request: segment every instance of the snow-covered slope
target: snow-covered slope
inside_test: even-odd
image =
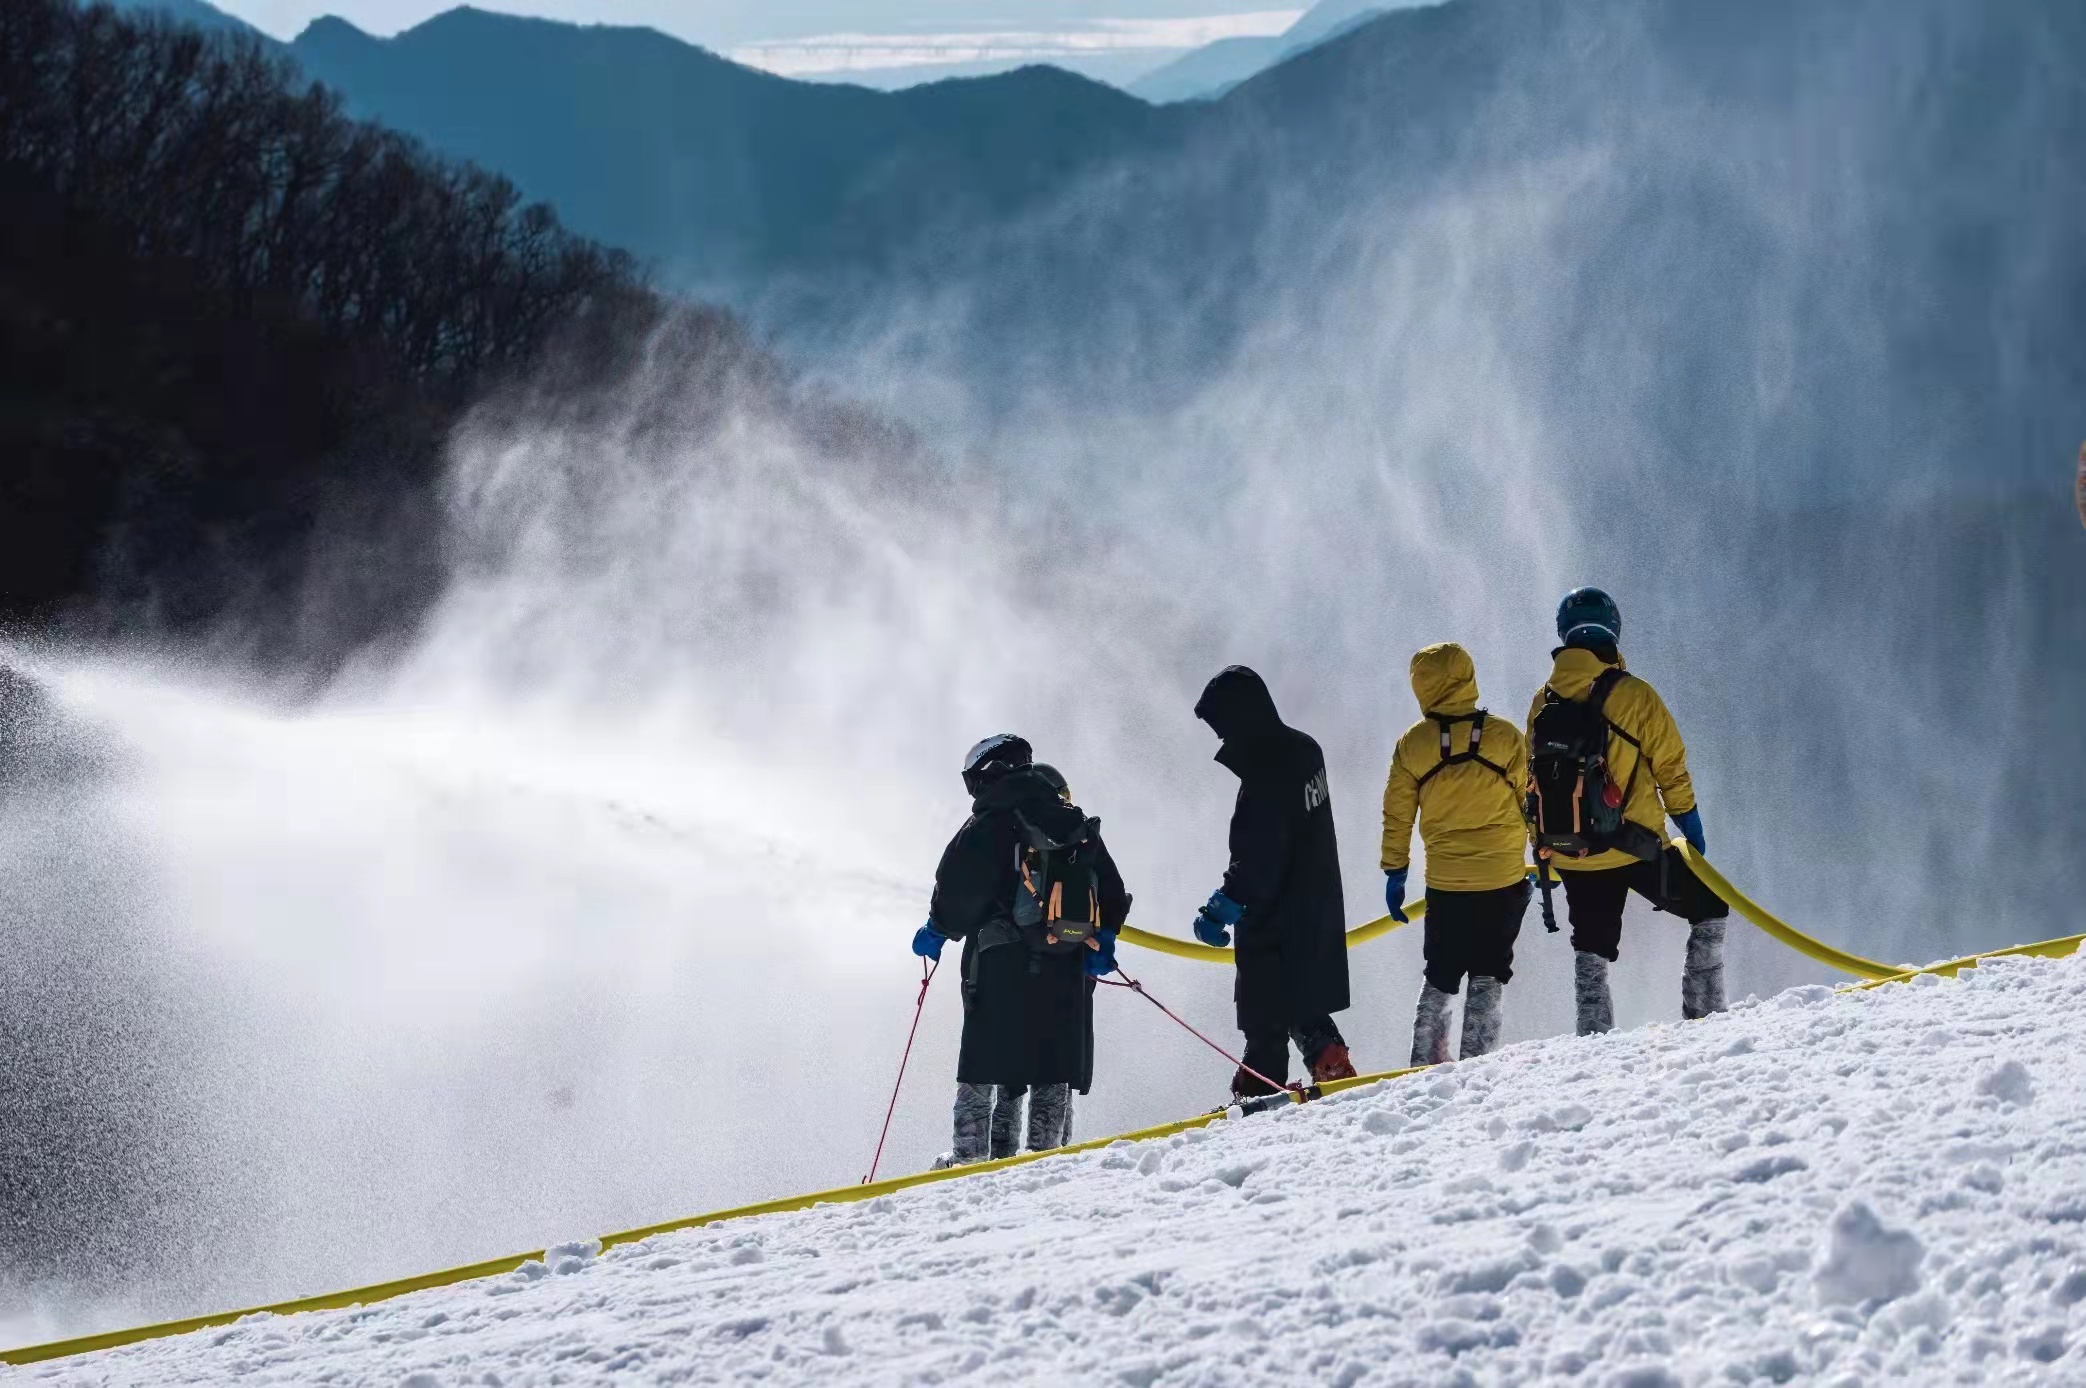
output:
[[[1422,1384],[1552,1381],[1607,1385],[2086,1382],[2086,961],[2005,960],[1964,975],[1852,994],[1805,987],[1712,1021],[1518,1045],[1489,1058],[1144,1145],[1126,1144],[877,1199],[666,1236],[594,1256],[581,1247],[514,1274],[347,1312],[251,1319],[234,1327],[22,1371],[23,1379],[122,1385],[190,1382],[444,1384],[879,1381]]]

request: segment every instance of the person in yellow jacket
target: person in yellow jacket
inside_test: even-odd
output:
[[[1403,906],[1415,819],[1426,851],[1425,979],[1416,1010],[1412,1064],[1437,1064],[1449,1058],[1448,1005],[1468,977],[1460,1053],[1465,1060],[1493,1050],[1500,1036],[1502,989],[1511,979],[1514,948],[1530,897],[1525,860],[1529,837],[1522,796],[1528,777],[1526,744],[1518,728],[1481,710],[1473,659],[1461,645],[1442,642],[1414,654],[1409,675],[1423,718],[1406,731],[1396,746],[1386,781],[1381,865],[1386,873],[1386,903],[1393,918],[1405,920]]]
[[[1568,902],[1574,956],[1578,1034],[1604,1033],[1614,1025],[1607,969],[1618,957],[1624,907],[1631,891],[1690,923],[1682,992],[1682,1013],[1691,1020],[1725,1010],[1722,952],[1729,906],[1694,875],[1680,852],[1667,846],[1662,824],[1669,815],[1698,853],[1707,849],[1679,727],[1654,687],[1627,670],[1619,650],[1621,618],[1614,600],[1599,589],[1581,588],[1565,596],[1556,620],[1563,644],[1554,651],[1552,677],[1532,702],[1528,722],[1533,813],[1538,853],[1557,869]],[[1593,729],[1589,744],[1601,775],[1587,775],[1585,759],[1573,764],[1570,730],[1576,719]],[[1557,788],[1573,786],[1577,774],[1584,797]]]

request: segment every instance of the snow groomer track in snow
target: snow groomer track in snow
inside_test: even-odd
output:
[[[1358,1077],[1063,1148],[757,1203],[614,1233],[592,1241],[546,1248],[344,1291],[0,1352],[0,1363],[27,1365],[230,1325],[252,1315],[281,1316],[370,1305],[414,1293],[480,1279],[516,1277],[524,1283],[588,1265],[599,1252],[663,1235],[767,1215],[868,1201],[914,1187],[970,1178],[1116,1146],[1174,1138],[1228,1120],[1326,1098],[1417,1072],[1405,1069]],[[2064,957],[2077,951],[2086,934],[1996,950],[1917,968],[1894,966],[1840,951],[1792,928],[1749,899],[1684,842],[1673,841],[1702,879],[1740,914],[1775,939],[1817,961],[1864,980],[1856,988],[1929,976],[1950,977],[1983,961],[2013,956]],[[1229,952],[1125,927],[1122,940],[1182,957],[1228,963]],[[1378,938],[1400,924],[1386,917],[1349,932],[1350,947]],[[1849,1227],[1834,1234],[1857,1243],[1871,1216],[1864,1205],[1858,1213],[1841,1212]],[[2074,1299],[2086,1303],[2086,1273],[2076,1273],[2082,1295]],[[1424,900],[1405,908],[1415,920],[1424,912]],[[2002,1089],[2022,1087],[2004,1078],[1993,1082]],[[1826,989],[1810,989],[1797,994],[1825,995]],[[1597,1038],[1604,1045],[1624,1038]],[[1390,1129],[1371,1125],[1372,1134]]]

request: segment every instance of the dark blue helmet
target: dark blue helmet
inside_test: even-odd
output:
[[[1622,629],[1619,609],[1614,601],[1605,591],[1592,587],[1581,587],[1570,592],[1561,601],[1557,612],[1556,629],[1560,640],[1569,643],[1569,636],[1573,629],[1586,624],[1606,628],[1614,641],[1619,641]]]
[[[966,790],[974,796],[1010,771],[1030,766],[1033,756],[1029,742],[1016,735],[1003,733],[986,738],[974,746],[964,759],[962,775]]]

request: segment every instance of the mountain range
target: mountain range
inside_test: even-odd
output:
[[[1114,47],[1069,48],[1049,64],[1118,86],[1155,103],[1215,96],[1248,76],[1340,32],[1374,13],[1433,0],[1319,0],[1280,35],[1224,38],[1191,50],[1154,70],[1147,49],[1121,46],[1119,32]],[[1017,64],[988,57],[925,62],[916,57],[893,67],[846,67],[820,74],[816,80],[893,91],[942,80],[999,73]],[[275,45],[261,30],[203,0],[104,0],[122,12],[160,15],[205,29],[239,32]],[[843,43],[853,31],[816,41],[807,34],[790,37],[745,28],[748,15],[726,24],[723,34],[763,40],[765,45],[789,49],[806,42]],[[909,33],[869,36],[903,51],[910,46],[896,40],[913,36],[918,44],[941,45],[970,32],[960,29],[950,34],[915,36]],[[813,16],[797,12],[781,19],[786,35],[795,35]],[[1004,25],[1021,22],[1002,8],[993,12],[994,22]],[[832,21],[845,30],[848,23],[835,14]],[[746,50],[733,50],[740,59],[749,61]],[[705,31],[717,17],[705,15]],[[704,51],[725,52],[722,45]]]
[[[1208,100],[1160,106],[1048,67],[887,92],[775,78],[649,30],[567,25],[459,9],[385,40],[333,19],[314,23],[287,50],[358,113],[506,175],[584,234],[635,252],[668,283],[753,310],[782,333],[842,351],[864,334],[914,334],[916,353],[948,353],[969,375],[1140,399],[1225,357],[1279,295],[1293,313],[1336,314],[1348,297],[1339,274],[1482,190],[1516,216],[1547,202],[1559,227],[1529,249],[1545,290],[1500,301],[1516,332],[1550,344],[1542,387],[1574,410],[1609,390],[1619,361],[1648,381],[1631,421],[1665,449],[1697,453],[1703,433],[1791,430],[1775,444],[1816,470],[1833,458],[1975,453],[1977,474],[2059,447],[2086,386],[2086,251],[2062,229],[2086,222],[2086,49],[2086,10],[2025,0],[1764,0],[1741,7],[1688,0],[1456,0],[1366,17],[1323,6],[1313,14],[1343,29]],[[1765,342],[1799,369],[1861,383],[1830,416],[1760,417],[1750,349]],[[1498,221],[1472,224],[1472,246],[1498,240]],[[923,296],[941,305],[929,327],[916,322]]]
[[[885,93],[844,85],[793,81],[754,70],[648,29],[574,26],[456,9],[390,39],[377,39],[336,18],[311,24],[289,48],[308,74],[345,94],[351,111],[413,134],[440,150],[507,173],[530,195],[550,200],[576,228],[647,257],[679,284],[725,295],[781,267],[853,262],[939,228],[1012,218],[1096,164],[1165,142],[1179,118],[1107,86],[1048,67]]]

